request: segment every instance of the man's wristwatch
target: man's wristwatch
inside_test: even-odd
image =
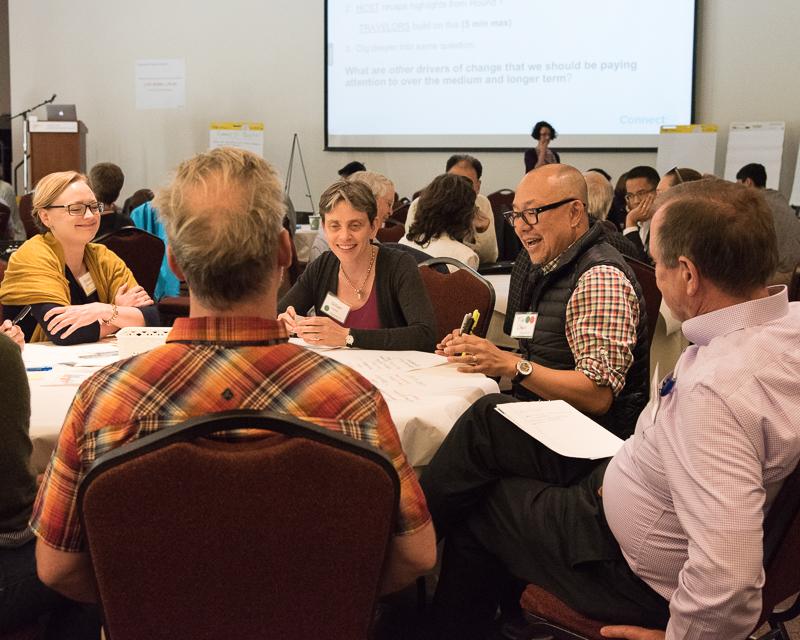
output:
[[[519,384],[527,377],[532,373],[533,369],[533,364],[529,361],[522,359],[517,362],[516,367],[517,374],[512,378],[512,384]]]
[[[345,346],[348,348],[352,348],[354,345],[354,336],[350,333],[349,332],[345,338]]]

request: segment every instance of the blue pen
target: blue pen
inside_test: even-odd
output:
[[[669,374],[664,380],[659,390],[660,397],[664,397],[670,394],[673,390],[676,382],[676,378]]]
[[[26,367],[26,371],[29,372],[40,372],[51,371],[53,367],[49,366],[45,366],[41,367]]]

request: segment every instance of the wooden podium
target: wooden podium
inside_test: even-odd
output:
[[[80,121],[73,122],[55,121],[37,121],[30,124],[30,165],[31,179],[30,184],[34,187],[42,177],[52,172],[72,170],[85,173],[86,166],[85,138],[87,131],[85,125]]]

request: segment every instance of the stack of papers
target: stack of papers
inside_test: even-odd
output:
[[[589,459],[597,459],[613,457],[625,442],[562,400],[549,401],[517,402],[497,405],[496,410],[515,425],[553,451],[567,457]]]

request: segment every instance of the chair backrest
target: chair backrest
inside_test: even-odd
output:
[[[656,284],[655,269],[651,266],[633,258],[625,257],[627,263],[633,271],[638,281],[645,299],[647,317],[648,337],[648,350],[653,339],[660,311],[662,295]]]
[[[139,284],[155,299],[155,288],[165,251],[165,246],[162,240],[156,236],[133,226],[127,226],[97,238],[93,242],[105,245],[121,258],[131,271]]]
[[[7,231],[8,224],[10,217],[11,211],[9,207],[4,203],[0,201],[0,239],[5,238]]]
[[[795,268],[788,287],[788,291],[789,301],[792,302],[800,301],[800,262]]]
[[[155,196],[152,190],[145,188],[138,190],[124,201],[122,213],[129,216],[132,211],[141,205],[153,199]]]
[[[471,313],[476,309],[481,313],[478,322],[472,333],[480,337],[486,336],[495,304],[495,292],[491,283],[465,264],[452,258],[432,258],[420,264],[420,274],[433,304],[437,320],[437,343],[452,331],[460,327],[465,314]],[[451,265],[457,268],[452,273],[442,274],[435,268],[440,265]]]
[[[28,193],[21,196],[18,205],[18,210],[19,216],[25,230],[26,236],[28,238],[34,237],[40,233],[39,229],[33,219],[32,211],[33,209],[33,193]]]
[[[510,210],[512,208],[515,191],[507,188],[503,188],[488,195],[487,198],[492,206],[492,210],[502,215],[506,211]]]
[[[392,211],[391,218],[405,225],[407,219],[408,213],[410,206],[410,202],[406,202],[400,204]]]
[[[390,218],[389,220],[387,220],[388,225],[382,228],[378,229],[376,236],[377,240],[382,243],[393,242],[398,242],[405,234],[405,228],[400,222],[391,222]]]
[[[762,591],[762,613],[757,629],[777,606],[800,591],[800,529],[800,464],[792,474],[787,477],[769,510],[764,523],[764,561],[766,581]]]
[[[97,460],[79,487],[79,512],[97,584],[106,630],[112,640],[185,640],[200,638],[366,639],[398,508],[399,480],[390,460],[381,452],[365,444],[289,416],[252,411],[231,411],[195,418],[122,446]],[[206,438],[240,428],[279,433],[242,441]]]

